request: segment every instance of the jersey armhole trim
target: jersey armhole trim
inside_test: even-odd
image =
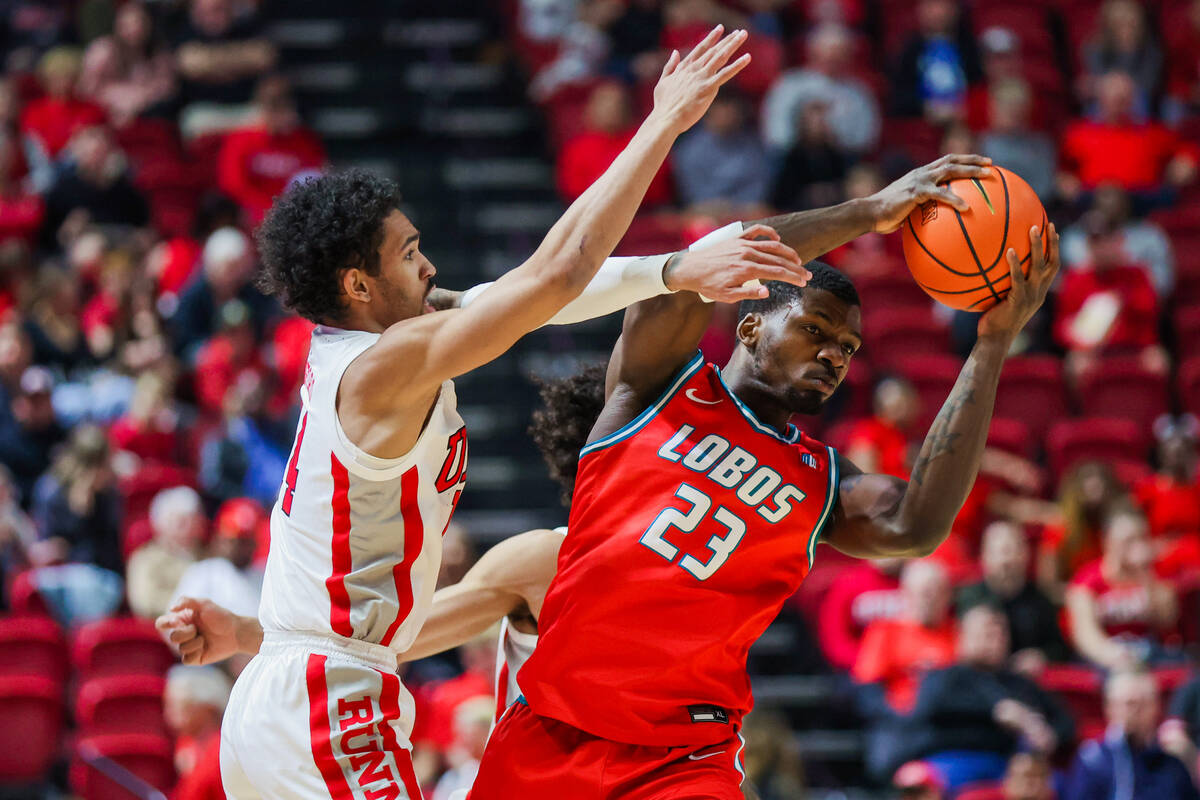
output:
[[[698,350],[692,359],[679,371],[663,393],[654,404],[645,409],[632,420],[617,430],[583,447],[580,452],[581,457],[595,451],[609,447],[633,435],[652,420],[679,390],[704,364],[702,353]]]
[[[812,568],[815,558],[816,546],[820,540],[824,528],[830,518],[839,493],[839,470],[836,450],[830,446],[826,445],[829,459],[829,483],[824,507],[810,537],[807,548],[807,554],[809,569]]]

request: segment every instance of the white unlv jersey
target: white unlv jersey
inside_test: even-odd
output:
[[[336,398],[341,378],[348,365],[378,339],[378,334],[321,327],[314,330],[301,394],[302,413],[280,494],[271,515],[271,539],[259,615],[264,630],[333,634],[383,645],[399,652],[409,648],[428,614],[441,559],[441,540],[464,486],[467,460],[466,429],[457,410],[453,382],[445,381],[419,439],[407,455],[396,459],[381,459],[363,452],[348,439],[336,415]]]

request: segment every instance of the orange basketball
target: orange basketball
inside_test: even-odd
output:
[[[906,262],[916,282],[934,299],[950,307],[974,311],[984,311],[1004,299],[1011,285],[1010,267],[1004,253],[1011,247],[1015,250],[1027,276],[1030,263],[1029,229],[1036,224],[1044,235],[1047,219],[1043,205],[1029,185],[1015,173],[993,165],[988,175],[979,179],[955,179],[947,185],[971,206],[963,213],[946,204],[930,201],[914,209],[903,225],[903,245]]]

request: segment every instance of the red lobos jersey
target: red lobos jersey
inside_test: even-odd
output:
[[[717,366],[704,363],[699,352],[654,404],[621,429],[586,446],[581,453],[567,535],[539,619],[539,644],[517,679],[532,711],[610,740],[639,745],[700,747],[727,739],[753,704],[746,668],[747,652],[808,574],[821,529],[831,515],[838,483],[835,451],[789,426],[786,437],[759,421],[724,384]]]

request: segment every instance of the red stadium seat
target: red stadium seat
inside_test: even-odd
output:
[[[122,550],[123,558],[127,561],[135,550],[154,539],[154,535],[149,518],[144,515],[133,519],[128,520],[122,532]]]
[[[94,678],[85,682],[76,693],[75,715],[82,734],[88,736],[133,733],[158,733],[164,736],[169,734],[164,720],[163,695],[166,681],[162,676],[147,674],[134,674]]]
[[[12,577],[9,589],[9,609],[15,615],[50,616],[50,611],[48,606],[38,590],[34,578],[35,570],[25,570]]]
[[[1031,435],[1037,440],[1042,438],[1051,423],[1069,415],[1070,408],[1060,360],[1050,356],[1022,356],[1009,359],[1003,367],[996,398],[994,416],[1020,420],[1029,426]]]
[[[1038,676],[1037,681],[1042,688],[1059,695],[1076,720],[1078,738],[1082,740],[1103,731],[1105,726],[1102,704],[1102,676],[1093,668],[1087,665],[1051,664]]]
[[[1099,417],[1119,417],[1133,421],[1148,432],[1157,417],[1169,410],[1169,383],[1167,375],[1146,370],[1136,358],[1109,358],[1099,361],[1079,377],[1079,401],[1082,414]]]
[[[864,333],[869,339],[873,339],[872,323],[876,312],[898,307],[911,307],[927,312],[932,304],[931,298],[918,286],[907,270],[865,275],[853,279],[855,286],[860,296],[864,313]]]
[[[981,784],[971,784],[957,791],[954,796],[955,800],[1007,800],[1002,784],[997,782],[988,782]]]
[[[986,446],[1025,458],[1032,458],[1035,454],[1035,441],[1032,436],[1029,425],[1023,421],[1018,419],[994,417],[990,425]]]
[[[1112,462],[1145,462],[1149,435],[1138,423],[1127,419],[1090,417],[1060,421],[1051,426],[1046,441],[1049,464],[1056,481],[1077,462],[1088,460],[1100,460]]]
[[[161,490],[178,486],[196,487],[196,476],[192,471],[172,464],[154,462],[145,464],[134,474],[122,480],[119,487],[124,499],[124,513],[129,517],[143,516],[147,513],[154,496]]]
[[[912,383],[920,399],[920,407],[914,427],[915,438],[920,440],[940,411],[956,381],[962,366],[962,360],[952,355],[938,354],[931,354],[918,357],[911,357],[898,362],[896,370]]]
[[[129,800],[146,796],[145,790],[156,789],[165,793],[172,789],[176,780],[171,743],[167,738],[150,734],[126,734],[89,737],[78,741],[70,770],[70,782],[73,790],[85,800]],[[123,782],[140,786],[144,791],[136,794],[109,776],[115,772]]]
[[[875,367],[885,369],[896,369],[900,363],[918,357],[950,354],[950,342],[947,327],[935,319],[929,309],[898,307],[878,310],[872,314],[869,339],[863,353]]]
[[[1182,407],[1186,411],[1195,414],[1200,414],[1200,354],[1195,354],[1185,360],[1180,366],[1178,371],[1177,388]]]
[[[681,249],[684,245],[681,223],[676,214],[650,213],[636,216],[626,234],[613,252],[617,255],[630,256],[651,253],[666,253]]]
[[[66,679],[68,663],[66,642],[60,629],[53,619],[45,616],[21,615],[0,618],[0,676],[37,675],[47,678],[61,685]]]
[[[71,649],[72,660],[82,679],[116,675],[143,673],[162,675],[175,661],[174,655],[158,634],[152,622],[131,617],[101,620],[82,626],[75,634]]]
[[[40,676],[0,677],[0,717],[4,724],[0,726],[0,784],[28,783],[43,780],[58,754],[63,722],[62,686],[51,678]]]
[[[1179,306],[1175,314],[1174,323],[1177,347],[1176,351],[1181,354],[1195,354],[1200,353],[1200,305]]]

